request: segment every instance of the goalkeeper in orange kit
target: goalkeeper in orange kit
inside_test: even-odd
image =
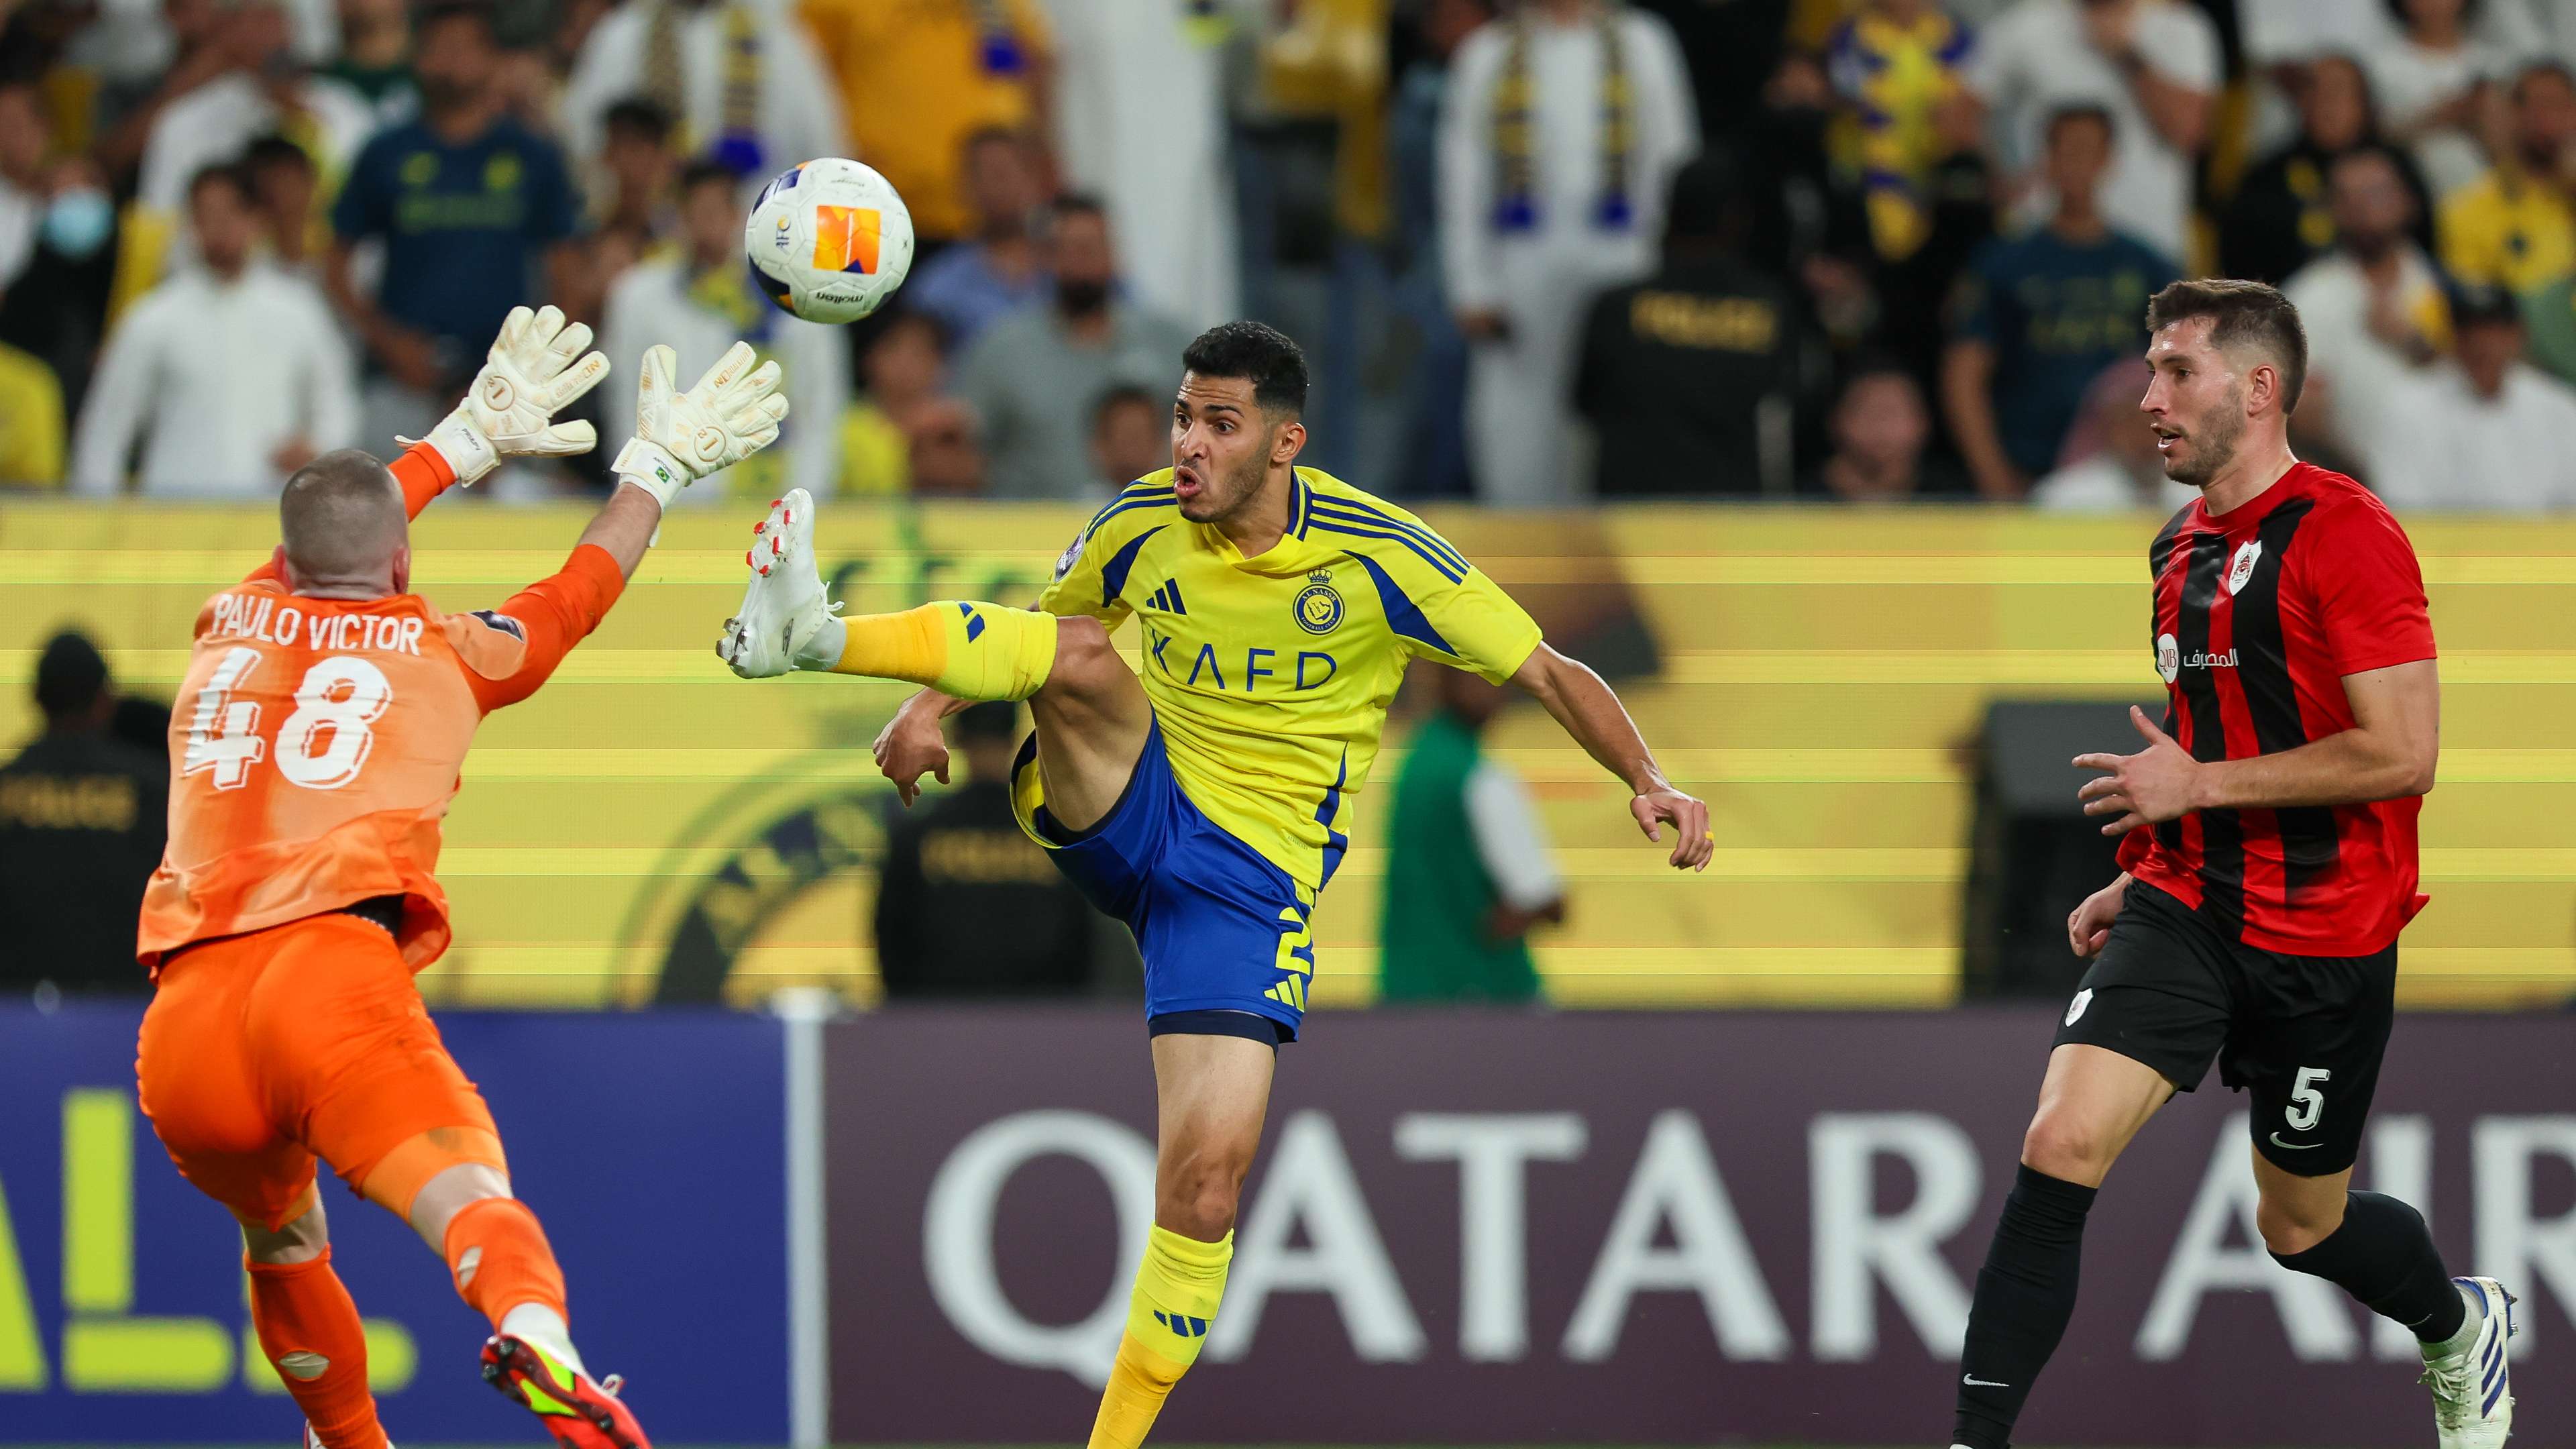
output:
[[[306,1416],[308,1449],[387,1449],[369,1388],[361,1319],[332,1265],[316,1162],[411,1225],[446,1261],[459,1294],[492,1321],[481,1373],[573,1449],[650,1449],[613,1376],[593,1378],[570,1341],[564,1280],[536,1215],[515,1198],[491,1112],[445,1050],[412,981],[450,942],[447,902],[434,874],[442,821],[480,719],[533,693],[616,601],[677,490],[768,445],[786,411],[777,369],[738,344],[686,394],[673,389],[671,348],[645,352],[637,433],[615,461],[619,484],[561,569],[492,610],[446,615],[410,591],[408,520],[449,485],[471,483],[507,455],[567,455],[593,446],[591,424],[550,419],[609,372],[585,328],[552,309],[513,311],[464,404],[389,466],[354,449],[321,457],[289,478],[280,497],[282,542],[266,566],[207,601],[172,725],[169,847],[145,897],[137,950],[158,984],[142,1027],[137,1066],[142,1106],[182,1174],[240,1221],[258,1344]]]

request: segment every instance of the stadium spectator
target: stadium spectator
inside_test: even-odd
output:
[[[2222,78],[2219,34],[2207,15],[2180,0],[2020,0],[1980,33],[1969,64],[1969,83],[1995,112],[2009,169],[2019,171],[2044,155],[2050,119],[2072,106],[2096,106],[2108,114],[2115,148],[2098,203],[2103,221],[2173,259],[2188,255],[2194,161],[2208,139],[2214,96]],[[2025,216],[2045,216],[2053,205],[2044,175],[2026,198]]]
[[[1390,808],[1386,875],[1381,888],[1380,998],[1388,1003],[1535,1003],[1543,993],[1526,938],[1535,927],[1566,920],[1565,886],[1538,811],[1524,782],[1483,752],[1480,735],[1509,698],[1502,689],[1464,670],[1432,668],[1435,708],[1409,739]]]
[[[618,102],[634,97],[649,101],[675,120],[680,157],[715,160],[754,184],[805,160],[842,154],[851,146],[842,105],[807,30],[783,0],[628,0],[599,19],[582,39],[560,98],[561,127],[567,151],[587,166],[601,156],[607,112]],[[872,104],[890,104],[882,94]]]
[[[72,486],[87,494],[112,494],[124,488],[129,454],[141,436],[140,490],[160,497],[271,497],[283,476],[319,453],[356,444],[359,424],[353,363],[327,304],[315,286],[255,256],[261,228],[247,179],[237,166],[201,172],[189,194],[195,261],[131,307],[109,340],[80,420],[72,462]]]
[[[2576,171],[2576,75],[2553,61],[2525,66],[2512,87],[2507,144],[2481,179],[2441,199],[2437,228],[2444,271],[2465,285],[2500,285],[2516,292],[2536,291],[2576,272],[2576,207],[2571,207],[2569,188]]]
[[[839,478],[838,425],[848,401],[847,343],[840,332],[788,316],[753,289],[742,257],[745,211],[735,173],[715,161],[693,162],[680,180],[681,253],[635,266],[610,289],[599,344],[612,357],[638,358],[650,345],[667,344],[677,351],[677,373],[684,386],[741,340],[782,365],[790,410],[777,445],[733,468],[704,478],[688,492],[714,504],[730,496],[775,497],[791,486],[828,496]],[[635,426],[635,392],[608,388],[601,437],[632,437]]]
[[[1865,359],[1855,367],[1831,413],[1829,427],[1832,451],[1803,491],[1844,501],[1883,502],[1926,496],[1962,497],[1969,493],[1968,481],[1953,467],[1927,455],[1932,419],[1922,388],[1913,375],[1892,359]]]
[[[939,320],[957,347],[967,347],[985,327],[1011,311],[1045,297],[1048,280],[1042,268],[1034,232],[1046,198],[1042,173],[1043,158],[1025,133],[997,127],[975,132],[966,142],[960,159],[974,216],[973,234],[928,260],[906,281],[906,302]]]
[[[135,957],[135,931],[146,883],[160,861],[166,833],[168,774],[166,760],[116,739],[109,728],[118,704],[105,661],[89,639],[68,631],[47,641],[35,666],[34,693],[46,730],[0,770],[0,992],[141,993],[149,988]]]
[[[959,161],[967,137],[996,126],[1042,133],[1053,123],[1049,96],[1054,65],[1052,37],[1035,0],[983,0],[975,5],[897,6],[874,0],[803,0],[802,7],[850,120],[849,140],[904,196],[926,254],[970,234],[976,220],[963,187]],[[1172,99],[1159,77],[1129,72],[1120,78],[1126,86]],[[1198,225],[1219,199],[1203,194],[1188,217]],[[1162,23],[1178,26],[1182,18],[1166,11]],[[1166,185],[1185,186],[1186,178],[1164,177]]]
[[[2388,137],[2407,148],[2438,196],[2474,182],[2484,168],[2484,155],[2477,139],[2487,86],[2509,79],[2512,58],[2505,50],[2474,37],[2469,28],[2472,0],[2401,0],[2394,6],[2403,28],[2367,51],[2371,84]]]
[[[174,103],[228,73],[236,63],[225,40],[228,19],[215,0],[162,0],[162,4],[103,7],[99,20],[81,38],[72,57],[100,75],[98,159],[122,192],[130,189],[141,158],[164,112]]]
[[[657,242],[673,237],[679,229],[673,190],[682,162],[673,145],[673,123],[669,115],[651,101],[632,98],[612,104],[605,116],[598,176],[605,182],[592,190],[592,225],[599,230],[626,230]]]
[[[1592,424],[1598,439],[1595,491],[1600,497],[1788,493],[1791,484],[1791,394],[1798,365],[1797,311],[1787,284],[1754,268],[1740,256],[1746,220],[1730,163],[1704,155],[1676,172],[1666,210],[1663,264],[1650,278],[1598,294],[1584,323],[1573,391],[1576,409]]]
[[[38,358],[0,342],[0,487],[54,487],[63,481],[66,423],[61,387],[51,368]]]
[[[988,493],[987,454],[978,439],[975,415],[967,404],[953,397],[932,398],[906,416],[905,433],[911,490],[919,496],[975,497]]]
[[[1202,0],[1194,18],[1174,24],[1173,7],[1048,0],[1056,61],[1050,74],[1053,130],[1062,180],[1067,187],[1101,195],[1129,251],[1129,281],[1139,301],[1198,328],[1240,315],[1235,173],[1223,97],[1229,83],[1229,49],[1221,41],[1225,23],[1217,5]],[[1346,139],[1374,157],[1374,133]],[[1388,21],[1375,1],[1364,7],[1382,32]],[[1361,58],[1362,69],[1384,63],[1372,52]]]
[[[883,314],[860,359],[864,391],[845,413],[841,428],[841,492],[851,495],[898,495],[911,491],[911,436],[905,422],[939,397],[947,354],[941,326],[933,317],[900,305]]]
[[[1403,497],[1461,497],[1471,493],[1464,432],[1467,344],[1449,307],[1442,272],[1438,170],[1439,124],[1455,52],[1470,33],[1493,18],[1493,0],[1433,0],[1411,19],[1409,55],[1391,93],[1386,142],[1391,222],[1385,241],[1392,281],[1386,300],[1412,337],[1413,363],[1388,379],[1405,449],[1391,476],[1378,481],[1384,492]]]
[[[47,169],[45,206],[30,259],[0,299],[0,345],[12,346],[46,363],[59,383],[66,418],[79,415],[105,330],[110,300],[115,291],[121,227],[101,167],[87,156],[70,156],[57,160]]]
[[[376,114],[357,93],[341,83],[309,74],[295,53],[289,17],[275,0],[242,0],[222,11],[212,42],[224,57],[224,72],[160,110],[142,152],[135,200],[140,206],[170,217],[186,205],[192,178],[207,166],[239,160],[254,139],[272,133],[285,134],[333,170],[348,166],[376,129]]]
[[[1025,306],[990,326],[960,358],[955,387],[980,422],[994,496],[1010,498],[1087,497],[1092,473],[1086,443],[1097,398],[1112,387],[1128,383],[1168,397],[1180,382],[1180,354],[1192,335],[1174,321],[1113,296],[1116,263],[1106,216],[1097,199],[1072,194],[1051,205],[1043,254],[1053,288],[1050,300]],[[916,489],[924,487],[915,450]]]
[[[1592,0],[1534,0],[1466,38],[1456,53],[1440,129],[1441,238],[1445,279],[1459,326],[1470,340],[1467,435],[1476,486],[1487,501],[1524,505],[1568,502],[1582,491],[1567,454],[1571,384],[1587,304],[1595,292],[1650,272],[1671,175],[1699,146],[1684,64],[1668,27],[1656,17]]]
[[[2045,180],[2057,210],[2047,226],[2022,237],[1992,241],[1975,256],[1953,299],[1955,335],[1942,360],[1942,396],[1947,422],[1981,495],[1991,499],[2018,499],[2032,479],[2054,468],[2066,431],[2083,406],[2085,388],[2112,361],[2137,358],[2144,346],[2143,313],[2147,298],[2176,276],[2175,266],[2145,242],[2116,229],[2097,204],[2097,191],[2113,153],[2116,123],[2110,111],[2078,105],[2055,114],[2046,127]]]
[[[1746,252],[1754,264],[1777,275],[1798,278],[1831,331],[1842,337],[1858,332],[1858,314],[1867,308],[1865,273],[1873,254],[1865,206],[1855,180],[1833,160],[1826,146],[1835,104],[1831,82],[1818,57],[1796,53],[1786,56],[1762,91],[1763,107],[1731,147],[1744,170],[1753,223]]]
[[[1099,496],[1106,499],[1147,475],[1172,466],[1171,403],[1138,387],[1122,386],[1104,393],[1095,408],[1090,444]]]
[[[2392,389],[2368,454],[2370,485],[2393,509],[2530,513],[2576,509],[2576,390],[2523,361],[2524,333],[2516,300],[2501,288],[2462,287],[2451,308],[2457,333],[2456,358],[2406,379]]]
[[[410,0],[338,0],[340,43],[336,54],[321,67],[321,74],[350,88],[364,99],[375,112],[380,126],[402,124],[417,114],[418,93],[411,65],[412,23]]]
[[[1018,706],[1004,701],[969,705],[955,716],[950,730],[965,761],[965,780],[893,818],[876,896],[874,930],[880,973],[888,1000],[1069,996],[1086,992],[1093,976],[1092,909],[1014,819],[1009,794],[1010,768],[1020,732]]]
[[[2336,233],[2326,187],[2326,172],[2335,159],[2354,148],[2380,141],[2368,81],[2359,64],[2348,55],[2328,54],[2294,68],[2299,125],[2298,135],[2249,169],[2217,223],[2220,269],[2226,276],[2281,284],[2332,245]],[[2414,239],[2429,248],[2431,241],[2429,193],[2410,156],[2392,149],[2387,153],[2399,162],[2415,204]]]
[[[43,179],[51,135],[36,86],[30,81],[0,82],[0,290],[15,284],[34,254],[46,207]]]
[[[2148,511],[2168,516],[2201,495],[2198,489],[2166,477],[2154,433],[2139,409],[2140,388],[2137,368],[2122,362],[2106,370],[2091,387],[2081,443],[2070,437],[2069,453],[2075,456],[2034,485],[2029,501],[2038,510],[2054,512]]]
[[[1841,162],[1860,176],[1872,241],[1879,257],[1892,262],[1910,256],[1930,237],[1933,203],[1930,184],[1940,165],[1955,148],[1940,116],[1964,97],[1962,70],[1973,50],[1972,33],[1932,0],[1864,0],[1857,13],[1836,28],[1826,48],[1828,71],[1840,100]]]
[[[559,149],[506,115],[492,81],[500,55],[491,11],[468,0],[442,0],[419,17],[415,69],[422,102],[420,119],[381,132],[360,155],[335,202],[328,289],[370,359],[365,437],[426,436],[479,366],[482,350],[512,307],[536,300],[536,264],[572,232],[576,195]],[[382,274],[373,299],[360,294],[351,267],[352,251],[369,240],[383,243]]]
[[[243,162],[273,261],[282,269],[321,286],[326,272],[321,260],[328,252],[328,221],[318,203],[318,177],[309,154],[281,136],[266,136],[252,143]]]
[[[2395,155],[2383,146],[2365,144],[2332,162],[2327,177],[2337,245],[2290,279],[2284,292],[2298,309],[2309,340],[2312,378],[2324,385],[2321,395],[2303,403],[2304,426],[2321,430],[2350,456],[2370,451],[2370,429],[2383,414],[2396,383],[2437,358],[2449,346],[2450,330],[2441,277],[2410,236],[2414,205]]]

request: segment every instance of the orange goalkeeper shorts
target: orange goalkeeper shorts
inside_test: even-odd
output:
[[[355,1190],[397,1148],[436,1129],[470,1129],[449,1137],[498,1145],[495,1124],[481,1096],[446,1051],[391,933],[360,917],[334,912],[190,947],[165,961],[141,1029],[137,1067],[141,1106],[183,1177],[245,1221],[276,1231],[304,1211],[319,1157]]]

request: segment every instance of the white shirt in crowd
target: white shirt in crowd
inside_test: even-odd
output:
[[[840,329],[797,320],[776,312],[765,299],[752,299],[769,318],[769,335],[747,339],[732,319],[689,296],[690,277],[684,261],[676,258],[638,265],[620,277],[607,297],[599,346],[613,359],[636,359],[651,345],[665,342],[677,351],[676,384],[685,390],[737,340],[749,340],[781,365],[790,412],[776,446],[785,462],[785,486],[800,486],[821,497],[834,492],[839,477],[839,427],[850,396],[847,335]],[[635,433],[636,395],[632,379],[602,388],[601,437],[623,439]],[[728,498],[729,474],[717,474],[684,491],[682,501],[712,503]]]
[[[2034,485],[2028,501],[2039,511],[2104,513],[2129,511],[2150,512],[2168,515],[2200,496],[2200,490],[2158,474],[2151,488],[2143,489],[2119,461],[2104,451],[2054,471]]]
[[[1476,343],[1470,350],[1467,435],[1477,487],[1486,501],[1520,505],[1562,504],[1586,491],[1566,444],[1578,428],[1570,412],[1571,374],[1584,309],[1595,292],[1645,275],[1657,255],[1672,174],[1699,148],[1698,125],[1684,61],[1670,28],[1659,16],[1623,7],[1616,16],[1631,100],[1632,135],[1625,190],[1633,215],[1625,227],[1605,228],[1597,219],[1604,178],[1602,83],[1606,67],[1601,34],[1593,21],[1533,23],[1528,59],[1534,146],[1531,163],[1536,226],[1507,233],[1496,226],[1495,92],[1512,47],[1513,26],[1491,22],[1471,34],[1454,55],[1437,138],[1443,278],[1454,310],[1497,310],[1508,320],[1507,338]]]
[[[1564,896],[1564,881],[1554,861],[1544,825],[1526,786],[1516,775],[1481,756],[1466,782],[1464,803],[1478,855],[1502,902],[1517,911],[1534,911]]]
[[[2509,367],[2497,398],[2481,397],[2457,365],[2445,362],[2405,381],[2392,393],[2376,445],[2369,451],[2369,484],[2393,508],[2403,511],[2465,511],[2527,513],[2576,509],[2576,391],[2534,367],[2518,362]]]
[[[753,185],[807,160],[847,154],[851,147],[839,93],[803,24],[781,0],[720,0],[686,8],[678,29],[682,110],[678,143],[688,154],[703,154],[720,138],[724,120],[728,32],[736,8],[750,12],[758,45],[757,125],[762,152]],[[641,92],[654,10],[675,0],[630,0],[603,16],[591,29],[575,58],[558,106],[565,148],[576,164],[596,159],[604,143],[606,111]]]
[[[2009,168],[2029,170],[2040,157],[2047,117],[2068,105],[2098,105],[2112,117],[2114,156],[2098,202],[2108,222],[2174,258],[2188,257],[2193,161],[2155,129],[2117,65],[2090,43],[2078,0],[2022,0],[1979,36],[1968,65],[1967,82],[1993,108],[2003,154]],[[2220,35],[2206,15],[2179,0],[2138,0],[2133,36],[2138,55],[2167,82],[2214,95],[2221,81]],[[2025,219],[2037,224],[2054,210],[2055,202],[2041,187],[2025,200]]]
[[[2392,135],[2407,132],[2434,111],[2470,93],[2481,83],[2509,81],[2514,60],[2504,49],[2472,38],[2450,51],[2429,50],[2398,34],[2365,52],[2365,63],[2380,123]],[[2411,148],[2433,196],[2440,197],[2478,180],[2488,168],[2484,150],[2467,127],[2447,126],[2420,134]]]
[[[323,297],[310,283],[256,261],[230,283],[197,266],[181,272],[134,304],[107,340],[80,420],[71,459],[72,488],[82,493],[120,492],[136,435],[144,434],[140,491],[158,497],[245,498],[273,496],[282,481],[271,457],[282,444],[300,437],[319,452],[358,444],[354,361]]]
[[[2339,251],[2322,256],[2289,278],[2282,290],[2297,309],[2308,339],[2311,375],[2325,381],[2326,404],[2332,429],[2349,448],[2366,449],[2371,420],[2383,415],[2393,388],[2420,369],[2405,353],[2380,338],[2369,326],[2372,290],[2359,263]],[[2401,311],[2420,317],[2439,307],[2442,291],[2439,275],[2422,251],[2409,242],[2401,248],[2397,289]]]
[[[252,142],[281,128],[280,112],[259,83],[246,73],[233,71],[170,103],[155,122],[141,158],[136,202],[174,214],[184,211],[190,181],[205,167],[239,160]],[[301,82],[301,102],[318,127],[323,156],[319,158],[326,174],[341,174],[376,130],[377,113],[354,89],[329,78],[309,78]]]
[[[1055,32],[1054,115],[1058,153],[1069,187],[1104,197],[1131,297],[1197,330],[1237,317],[1237,239],[1232,206],[1208,206],[1207,199],[1235,194],[1223,112],[1224,46],[1191,28],[1179,5],[1069,0],[1048,0],[1049,17]]]

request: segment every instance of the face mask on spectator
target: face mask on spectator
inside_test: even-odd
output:
[[[49,248],[73,260],[84,260],[98,251],[108,239],[114,225],[114,208],[106,193],[87,187],[65,191],[53,198],[42,221],[42,239]]]

